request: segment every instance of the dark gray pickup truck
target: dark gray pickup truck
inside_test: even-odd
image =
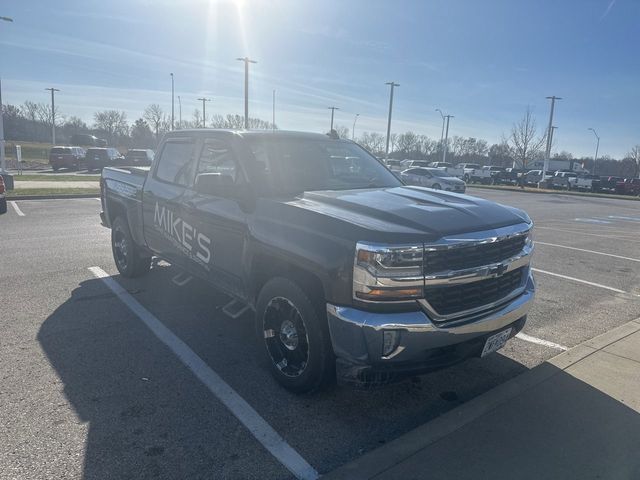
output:
[[[166,135],[150,168],[105,168],[102,174],[102,223],[112,229],[112,249],[117,268],[124,277],[136,277],[149,271],[153,254],[228,293],[236,306],[229,313],[254,310],[257,333],[272,372],[280,383],[294,392],[318,390],[336,377],[340,383],[364,388],[448,366],[473,356],[484,356],[500,348],[523,327],[535,290],[530,264],[533,251],[531,219],[523,211],[469,196],[403,185],[384,165],[355,143],[324,135],[289,132],[244,132],[205,129],[175,131]]]

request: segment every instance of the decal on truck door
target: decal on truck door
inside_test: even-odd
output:
[[[211,239],[178,216],[172,210],[160,205],[156,201],[154,216],[154,224],[173,245],[194,261],[209,270],[209,264],[212,257],[211,250]]]

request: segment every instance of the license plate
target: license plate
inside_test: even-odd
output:
[[[482,352],[480,357],[483,357],[498,350],[504,346],[509,338],[512,330],[512,328],[508,328],[487,338]]]

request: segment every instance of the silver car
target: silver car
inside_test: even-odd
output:
[[[464,181],[455,177],[451,177],[446,171],[435,168],[430,168],[417,167],[407,169],[401,172],[400,177],[407,185],[413,185],[426,187],[438,190],[445,190],[460,193],[464,193],[466,189],[466,185]]]

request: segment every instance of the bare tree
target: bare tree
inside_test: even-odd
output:
[[[513,125],[510,136],[508,138],[508,143],[512,151],[512,154],[516,162],[520,164],[522,168],[527,168],[528,163],[538,154],[539,154],[546,139],[546,134],[538,137],[537,133],[535,117],[531,111],[530,107],[527,107],[524,115],[518,123]]]
[[[350,138],[349,133],[349,128],[345,126],[336,124],[335,126],[334,124],[334,129],[337,133],[339,137],[339,138],[346,139]]]
[[[125,111],[109,110],[94,113],[94,126],[97,130],[101,130],[106,133],[109,143],[113,144],[118,137],[128,135],[128,130],[129,130]]]
[[[627,157],[634,161],[635,167],[635,171],[633,176],[636,177],[640,176],[640,143],[639,145],[635,145],[627,155]]]
[[[160,132],[164,118],[164,114],[162,108],[157,104],[150,104],[145,110],[143,114],[143,118],[147,121],[155,133],[156,141],[158,141],[160,136]]]

